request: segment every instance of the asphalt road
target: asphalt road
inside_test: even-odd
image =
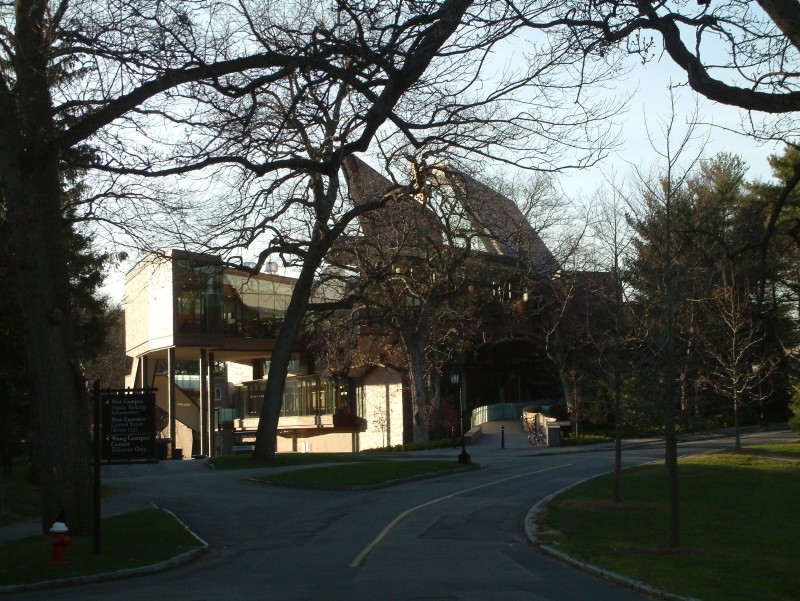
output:
[[[201,601],[267,600],[396,601],[490,601],[495,599],[537,601],[634,601],[649,597],[568,567],[539,553],[530,545],[524,529],[525,515],[536,502],[553,492],[614,467],[611,449],[553,454],[525,447],[515,439],[500,451],[498,437],[486,436],[480,444],[469,449],[480,470],[376,489],[355,491],[325,491],[267,486],[248,481],[249,472],[213,472],[198,462],[165,462],[154,465],[104,467],[103,481],[120,492],[105,503],[104,513],[112,513],[154,503],[173,511],[198,535],[209,543],[210,551],[199,560],[166,572],[109,582],[7,596],[26,600]],[[663,446],[645,445],[625,448],[626,466],[663,458]],[[682,453],[696,453],[732,445],[731,438],[681,444]],[[446,450],[439,453],[455,457],[457,451]],[[751,436],[746,442],[764,440]]]

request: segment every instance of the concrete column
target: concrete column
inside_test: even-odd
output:
[[[176,386],[176,367],[175,348],[173,347],[168,349],[167,356],[168,388],[167,386],[168,409],[168,435],[172,441],[172,448],[175,449],[176,443]]]
[[[204,348],[200,349],[199,370],[199,424],[200,446],[200,454],[208,456],[209,452],[209,448],[208,444],[209,438],[208,434],[209,430],[208,417],[208,382],[207,375],[208,371],[207,352]]]
[[[216,411],[215,392],[214,371],[214,352],[208,352],[208,367],[207,371],[208,385],[207,418],[209,438],[208,445],[209,450],[208,455],[210,457],[216,455]]]
[[[148,378],[149,364],[148,357],[144,355],[140,357],[139,383],[137,383],[140,388],[147,388],[149,385]]]
[[[252,377],[253,380],[260,379],[264,377],[264,372],[263,363],[261,359],[253,359],[251,362],[253,372]]]
[[[386,384],[384,393],[385,395],[385,403],[386,427],[386,437],[385,446],[389,447],[392,445],[391,438],[391,428],[392,424],[391,415],[391,401],[390,388],[389,384]]]

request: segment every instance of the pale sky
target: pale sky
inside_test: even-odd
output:
[[[633,178],[633,167],[637,166],[644,171],[652,170],[659,171],[662,163],[648,138],[648,127],[655,142],[663,148],[663,127],[658,124],[670,115],[670,83],[683,83],[682,73],[667,57],[658,62],[653,62],[646,65],[635,65],[626,79],[617,83],[612,93],[620,97],[632,94],[626,113],[620,117],[621,144],[602,164],[588,170],[563,172],[557,179],[566,197],[583,204],[603,185],[604,179],[613,173],[617,181]],[[766,180],[771,176],[766,158],[771,154],[783,152],[780,145],[760,145],[750,138],[725,131],[718,127],[697,127],[697,136],[706,140],[702,158],[710,158],[723,151],[741,156],[748,166],[748,178]],[[708,101],[684,86],[677,91],[675,98],[678,114],[676,125],[681,134],[686,130],[682,122],[694,111],[696,101],[699,121],[739,130],[742,115],[740,110]],[[123,264],[121,271],[109,274],[104,291],[117,301],[121,301],[123,296],[124,272],[132,266]],[[693,157],[701,150],[699,141],[687,155]]]
[[[648,137],[648,128],[657,148],[663,149],[663,132],[659,122],[670,116],[670,82],[681,83],[680,72],[666,57],[660,62],[636,67],[626,81],[621,81],[618,90],[635,92],[629,103],[624,125],[621,130],[622,144],[602,165],[585,172],[564,173],[560,180],[564,191],[572,198],[590,196],[603,182],[603,173],[615,172],[618,178],[632,175],[632,165],[645,169],[652,167],[657,169],[662,162]],[[760,144],[751,138],[722,129],[740,129],[743,111],[707,100],[685,86],[677,89],[675,99],[679,117],[675,121],[681,134],[686,131],[685,120],[697,108],[699,122],[718,126],[698,126],[695,131],[699,139],[686,157],[695,156],[702,151],[702,158],[710,158],[721,152],[742,156],[748,167],[748,179],[770,179],[771,173],[767,160],[769,155],[783,153],[783,146],[779,144]]]

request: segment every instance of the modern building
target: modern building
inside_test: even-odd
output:
[[[554,404],[561,395],[561,385],[556,368],[545,351],[541,333],[520,329],[520,319],[514,325],[502,316],[513,306],[519,313],[534,310],[529,285],[538,278],[547,279],[560,269],[560,265],[519,208],[513,201],[467,174],[456,170],[438,167],[431,169],[425,175],[434,194],[443,197],[437,211],[450,214],[450,234],[466,231],[480,267],[470,274],[476,287],[491,288],[495,300],[496,320],[490,315],[481,321],[470,351],[453,358],[450,369],[461,374],[457,390],[453,390],[447,377],[436,383],[437,397],[460,395],[464,407],[470,411],[489,405],[508,403],[517,406],[532,403],[547,405]],[[410,255],[436,238],[415,240],[415,233],[404,228],[426,228],[427,221],[434,225],[438,218],[426,215],[423,201],[412,196],[398,199],[396,194],[386,207],[362,214],[359,225],[362,237],[393,246],[406,243]],[[398,187],[363,161],[351,156],[344,163],[350,196],[356,206],[365,205]],[[485,304],[484,311],[491,312],[493,307]]]
[[[266,380],[276,336],[292,294],[294,279],[270,273],[254,273],[226,266],[218,256],[173,250],[146,257],[127,275],[125,299],[126,351],[135,363],[126,385],[156,388],[161,437],[171,442],[174,457],[207,456],[246,447],[254,441]],[[413,418],[407,374],[379,363],[367,364],[326,377],[312,345],[302,335],[295,341],[278,428],[278,450],[309,452],[335,451],[346,452],[401,444],[413,440]],[[449,369],[460,373],[457,387],[447,376],[433,383],[437,404],[445,397],[458,408],[470,411],[500,403],[511,404],[517,416],[521,405],[555,403],[560,394],[558,372],[534,337],[521,335],[459,355]],[[476,229],[481,231],[479,251],[494,270],[517,270],[521,264],[538,273],[559,268],[553,256],[513,202],[465,174],[441,171],[436,176]],[[392,183],[358,159],[348,159],[344,167],[352,202],[357,205],[371,201],[392,188]],[[362,236],[385,237],[395,214],[383,210],[374,220],[365,215],[359,224]],[[498,301],[525,305],[528,294],[508,278],[495,284]],[[374,331],[357,334],[363,342],[382,334]],[[408,195],[403,202],[415,202]]]
[[[190,457],[228,452],[251,441],[257,427],[263,389],[276,336],[293,289],[294,279],[271,274],[254,274],[224,266],[219,257],[176,250],[146,257],[127,275],[125,292],[126,353],[135,359],[127,386],[155,387],[161,436],[172,442],[174,456]],[[357,415],[349,382],[334,382],[313,373],[313,362],[300,339],[296,341],[280,421],[279,450],[351,451],[361,447],[364,422],[342,416]]]

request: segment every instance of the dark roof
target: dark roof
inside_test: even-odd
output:
[[[558,268],[557,261],[515,203],[503,195],[464,173],[440,167],[431,171],[434,178],[442,185],[453,191],[457,201],[471,221],[471,226],[478,233],[487,254],[516,261],[525,256],[530,257],[531,265],[538,271],[550,271]],[[356,157],[350,156],[345,159],[343,166],[351,197],[355,206],[363,206],[393,192],[400,192],[386,202],[385,207],[364,214],[359,221],[365,236],[372,236],[382,240],[395,239],[400,235],[408,236],[408,228],[399,228],[402,223],[413,223],[422,229],[430,220],[435,220],[435,216],[411,195]]]

